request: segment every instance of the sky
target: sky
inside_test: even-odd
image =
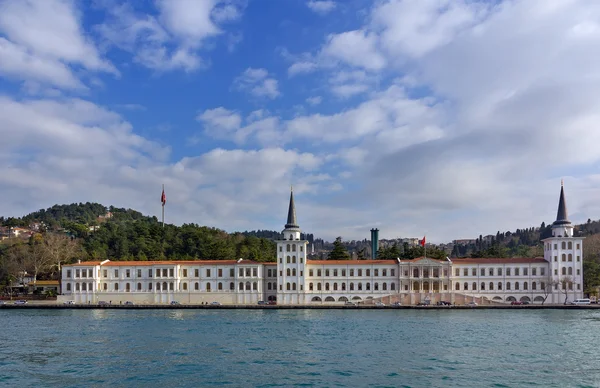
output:
[[[166,188],[165,222],[174,224],[193,223],[234,231],[265,229],[282,230],[285,223],[291,184],[302,230],[322,238],[369,239],[371,227],[380,229],[380,238],[423,237],[437,243],[533,226],[554,221],[562,178],[572,222],[600,217],[600,2],[565,0],[490,1],[302,0],[150,0],[138,1],[0,0],[0,215],[19,216],[54,205],[88,201],[134,209],[161,218],[161,184]]]

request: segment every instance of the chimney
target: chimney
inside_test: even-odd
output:
[[[379,230],[375,228],[376,229],[371,229],[371,259],[374,260],[377,258],[377,253],[379,244],[378,243],[379,238],[378,235]]]

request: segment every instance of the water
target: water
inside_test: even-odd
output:
[[[600,387],[600,310],[460,310],[200,310],[56,310],[0,309],[0,385],[19,387],[141,386],[182,387],[218,386],[245,387],[295,386],[420,387],[517,387],[528,386],[551,387]]]

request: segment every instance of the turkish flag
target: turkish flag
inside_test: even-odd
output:
[[[420,245],[424,247],[426,243],[426,236],[423,236],[425,237],[421,240],[419,240]]]
[[[166,204],[166,196],[164,190],[165,189],[163,189],[161,197],[161,202],[163,206]]]

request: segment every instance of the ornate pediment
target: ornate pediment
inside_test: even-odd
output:
[[[422,265],[433,266],[442,266],[449,263],[448,261],[444,260],[439,260],[428,258],[422,257],[417,259],[409,260],[404,260],[403,259],[402,264]]]

